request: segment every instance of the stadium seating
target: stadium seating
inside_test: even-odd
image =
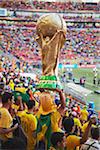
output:
[[[4,8],[8,8],[9,10],[24,9],[31,9],[31,10],[33,9],[42,10],[40,9],[52,11],[62,12],[66,12],[68,10],[76,10],[74,11],[81,10],[88,10],[99,11],[99,5],[96,4],[98,3],[91,4],[93,3],[84,3],[74,2],[70,2],[70,1],[66,3],[62,2],[48,2],[33,0],[33,1],[31,4],[30,1],[26,1],[22,0],[14,1],[10,0],[8,1],[0,2],[0,6]]]

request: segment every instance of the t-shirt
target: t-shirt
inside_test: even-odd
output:
[[[80,146],[80,137],[75,135],[68,135],[70,136],[66,137],[66,144],[67,150],[76,150],[74,149],[78,146]]]
[[[90,139],[92,138],[89,139],[82,145],[80,150],[100,150],[100,145],[98,141],[94,139]]]
[[[88,117],[89,114],[87,110],[83,109],[82,111],[81,109],[81,120],[86,121],[87,121]]]
[[[12,117],[7,109],[3,107],[1,107],[0,110],[0,128],[6,128],[6,129],[10,128],[12,124],[12,119],[13,121]],[[12,132],[5,134],[0,134],[0,138],[3,140],[7,140],[8,138],[12,138]]]
[[[25,114],[24,112],[22,116],[21,114],[21,123],[24,130],[28,138],[27,141],[27,150],[33,150],[33,148],[36,143],[35,131],[37,126],[37,120],[35,116],[33,114],[26,112]]]
[[[20,117],[28,111],[27,109],[26,109],[22,111],[18,111],[17,113],[17,117],[18,115]]]
[[[15,104],[12,104],[11,108],[12,106],[12,109],[18,110],[19,108],[19,106]]]
[[[61,118],[61,116],[59,112],[58,111],[54,111],[56,112],[52,113],[51,118],[51,122],[52,132],[61,132],[62,131],[59,127],[59,122]]]
[[[82,127],[80,120],[78,118],[74,118],[74,125],[76,125],[80,127],[81,129]]]

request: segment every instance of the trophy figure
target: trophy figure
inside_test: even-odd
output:
[[[42,75],[40,79],[39,84],[38,83],[37,88],[61,88],[60,85],[60,83],[58,77],[58,70],[59,54],[60,50],[64,44],[66,37],[66,24],[64,20],[59,15],[55,14],[49,14],[41,16],[37,22],[36,30],[38,37],[37,39],[36,39],[41,49],[42,65]]]

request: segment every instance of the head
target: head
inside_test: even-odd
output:
[[[22,100],[22,98],[20,94],[19,94],[16,99],[16,104],[19,105],[20,105],[20,103]]]
[[[34,109],[35,105],[35,101],[29,100],[27,103],[28,110],[33,109]]]
[[[64,148],[65,146],[65,138],[64,133],[60,132],[54,132],[53,134],[52,132],[51,139],[51,143],[54,148]]]
[[[94,128],[96,127],[92,127],[91,130],[91,137],[96,140],[99,140],[100,136],[100,128],[98,127]]]
[[[66,118],[63,123],[63,126],[66,132],[66,133],[70,133],[72,130],[74,126],[74,122],[73,118]]]
[[[2,95],[2,104],[4,105],[8,105],[10,107],[12,103],[12,99],[13,97],[12,93],[6,92]]]

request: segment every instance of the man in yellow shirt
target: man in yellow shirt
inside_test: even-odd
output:
[[[80,119],[81,120],[83,124],[87,121],[89,113],[88,112],[86,109],[86,106],[83,106],[85,107],[81,110],[81,114]]]
[[[49,93],[51,92],[42,92],[40,96],[40,107],[39,111],[37,115],[38,119],[37,134],[37,142],[39,146],[39,142],[40,144],[42,140],[45,144],[43,145],[45,145],[45,149],[49,149],[51,145],[50,138],[52,132],[62,132],[62,131],[59,126],[61,118],[62,112],[64,112],[65,106],[66,106],[65,102],[65,98],[63,94],[62,90],[56,89],[48,89],[50,88],[46,89],[47,90],[51,90],[55,92],[59,92],[58,93],[60,97],[61,103],[58,109],[54,102],[54,97]]]
[[[5,92],[2,96],[2,107],[0,109],[0,139],[4,141],[9,139],[10,138],[14,137],[13,136],[12,132],[18,127],[18,124],[17,124],[13,127],[11,129],[12,121],[13,120],[11,115],[10,115],[9,111],[8,111],[12,104],[12,94],[7,92]]]
[[[34,150],[35,148],[36,140],[36,136],[35,132],[37,125],[37,121],[35,116],[33,112],[34,112],[34,110],[35,102],[31,100],[32,101],[28,101],[27,106],[28,107],[28,111],[23,113],[20,117],[21,121],[21,124],[23,128],[25,133],[26,133],[27,139],[27,150]]]
[[[91,118],[85,132],[84,133],[82,137],[80,137],[76,135],[74,135],[74,130],[73,132],[74,126],[74,122],[73,118],[66,118],[63,123],[64,128],[66,132],[66,144],[67,150],[75,150],[75,148],[76,148],[82,144],[85,143],[88,138],[88,135],[92,125],[93,122],[93,125],[96,121],[96,118],[94,117],[95,118]]]

